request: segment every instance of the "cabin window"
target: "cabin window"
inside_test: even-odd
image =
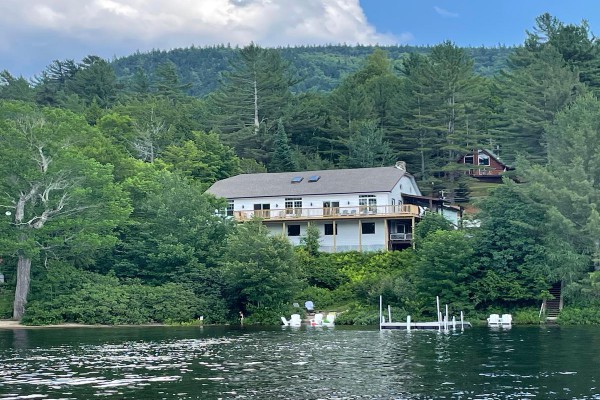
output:
[[[229,216],[233,216],[234,210],[234,200],[228,200],[227,208],[226,211],[226,215]]]
[[[487,154],[483,153],[480,153],[478,156],[478,163],[479,165],[488,166],[490,165],[490,158]]]
[[[468,155],[464,157],[464,163],[467,164],[474,164],[474,156],[472,155]]]
[[[362,225],[362,234],[375,234],[375,223],[373,222],[363,222]]]
[[[375,195],[359,195],[359,204],[361,212],[362,213],[376,213],[377,209],[377,200]]]
[[[287,229],[288,236],[300,236],[300,225],[289,225],[288,224]]]
[[[326,236],[330,236],[334,235],[334,224],[332,223],[330,224],[324,224],[324,235]],[[337,235],[338,234],[337,223],[335,226],[335,235]]]
[[[338,201],[323,201],[323,215],[338,215],[340,212],[340,202]]]
[[[270,204],[264,203],[266,204],[255,204],[253,205],[254,211],[254,216],[261,218],[270,218]]]
[[[298,197],[293,197],[295,198],[289,197],[291,198],[285,198],[285,204],[286,214],[289,215],[300,215],[302,211],[302,198]]]

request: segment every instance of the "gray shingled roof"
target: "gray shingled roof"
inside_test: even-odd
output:
[[[217,196],[231,199],[240,198],[311,195],[330,194],[383,192],[390,191],[406,172],[401,169],[392,166],[388,167],[330,170],[275,173],[242,174],[219,181],[212,185],[207,192]],[[300,183],[290,183],[294,177],[304,177]],[[310,176],[321,176],[317,182],[309,182]]]

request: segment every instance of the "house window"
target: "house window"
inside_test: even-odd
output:
[[[488,166],[490,165],[490,158],[487,154],[483,153],[479,153],[478,158],[478,163],[479,165]]]
[[[340,213],[340,202],[338,201],[323,201],[323,215],[327,216],[330,215],[336,215]]]
[[[464,157],[464,163],[467,164],[474,164],[474,156],[472,155],[468,155]]]
[[[362,213],[367,214],[365,213],[369,213],[371,214],[376,213],[377,209],[377,200],[375,195],[359,195],[359,204],[361,212]]]
[[[288,236],[300,236],[300,225],[288,225],[287,228]]]
[[[373,222],[366,222],[362,223],[362,234],[375,234],[375,223]]]
[[[293,197],[295,198],[285,198],[285,202],[286,214],[289,215],[301,215],[302,209],[302,198],[298,197]]]
[[[331,224],[324,224],[324,235],[326,236],[330,236],[334,235],[334,225],[333,223]],[[338,233],[337,225],[335,225],[335,235],[339,234]]]
[[[229,216],[233,216],[234,210],[234,200],[228,200],[227,208],[226,211],[226,215]]]
[[[256,217],[263,218],[269,218],[270,216],[270,204],[266,203],[264,204],[254,204],[254,214]]]

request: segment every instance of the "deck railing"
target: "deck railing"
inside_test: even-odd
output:
[[[391,233],[390,236],[390,240],[393,241],[411,241],[412,239],[412,233]]]
[[[415,217],[419,216],[419,207],[414,205],[366,205],[364,206],[330,207],[308,208],[295,208],[260,210],[234,211],[234,218],[239,221],[244,221],[254,218],[258,218],[266,220],[283,220],[306,219],[336,219],[396,216],[401,217]]]

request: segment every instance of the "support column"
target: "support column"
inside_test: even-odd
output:
[[[389,234],[388,219],[384,219],[384,244],[386,251],[389,251]]]
[[[411,217],[411,243],[414,250],[415,247],[414,234],[415,232],[415,216]]]
[[[359,251],[362,252],[362,220],[359,219],[358,222],[358,235]]]
[[[337,247],[336,249],[337,243],[337,227],[336,220],[332,220],[333,238],[333,252],[337,252]]]

